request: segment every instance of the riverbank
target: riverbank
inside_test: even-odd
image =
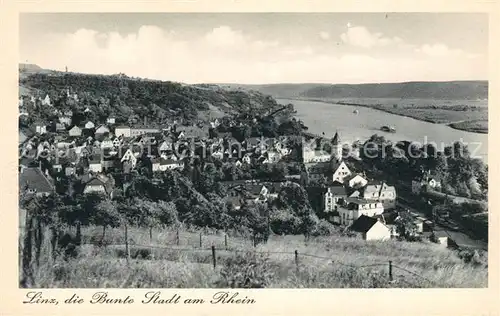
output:
[[[488,134],[488,117],[487,108],[481,108],[475,107],[471,110],[456,110],[452,107],[426,106],[401,106],[396,103],[388,104],[371,104],[351,102],[318,98],[295,98],[295,100],[320,102],[332,104],[336,104],[357,107],[369,108],[396,115],[415,119],[421,121],[436,124],[444,124],[454,129],[470,132],[484,134]]]
[[[488,134],[488,121],[486,120],[481,120],[473,121],[469,120],[467,121],[457,122],[448,124],[448,126],[454,129],[472,132],[486,134]]]

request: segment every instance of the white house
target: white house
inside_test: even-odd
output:
[[[366,178],[359,174],[351,174],[351,175],[344,179],[345,185],[350,188],[359,188],[364,187],[367,185],[368,181]]]
[[[82,136],[82,129],[75,125],[76,126],[74,126],[68,131],[69,135],[70,136],[74,136],[74,137],[78,136]]]
[[[308,163],[327,162],[331,160],[331,155],[325,151],[321,151],[313,150],[305,148],[304,150],[303,148],[303,163]]]
[[[348,226],[352,224],[352,223],[362,215],[371,217],[382,214],[384,212],[384,208],[382,203],[378,201],[369,201],[364,199],[352,198],[347,198],[346,201],[347,206],[337,207],[340,217],[340,224]]]
[[[144,127],[136,127],[130,129],[130,135],[128,135],[134,137],[139,136],[145,134],[153,133],[157,133],[161,131],[160,130],[156,128]],[[117,136],[119,136],[118,133]],[[116,135],[116,130],[115,133]],[[125,134],[124,136],[126,136]]]
[[[324,212],[328,213],[329,212],[333,212],[337,206],[341,206],[347,197],[347,195],[344,187],[340,186],[332,186],[334,187],[329,187],[328,186],[327,191],[324,195]]]
[[[352,173],[343,160],[340,163],[335,166],[334,165],[334,170],[333,174],[332,179],[333,182],[338,181],[336,182],[344,183],[344,179],[350,175]]]
[[[100,160],[94,160],[89,162],[89,170],[93,172],[98,173],[102,172],[102,165]]]
[[[36,133],[43,134],[44,134],[48,131],[46,131],[46,127],[45,123],[41,122],[40,122],[36,124],[35,125],[35,129]]]
[[[137,159],[134,154],[132,150],[132,149],[129,148],[123,155],[121,159],[121,161],[122,163],[126,161],[130,162],[132,168],[135,168],[137,161]]]
[[[164,171],[168,170],[181,169],[183,168],[183,164],[182,161],[180,161],[172,159],[162,159],[164,158],[160,159],[159,171]]]
[[[127,126],[119,126],[115,128],[115,134],[118,138],[119,136],[130,137],[131,135],[131,128]]]
[[[104,125],[102,125],[98,127],[95,132],[96,135],[102,135],[106,133],[109,133],[110,131],[108,127]]]
[[[456,245],[456,243],[451,239],[449,234],[445,231],[434,231],[433,233],[436,241],[439,245],[446,248],[448,247],[452,247]]]
[[[91,129],[95,128],[95,124],[93,122],[89,121],[85,123],[85,128],[87,129]]]
[[[242,162],[246,164],[250,164],[251,162],[250,154],[245,154],[243,158],[242,157]]]
[[[115,117],[111,117],[111,116],[107,118],[106,121],[107,124],[115,124],[116,120]]]
[[[97,193],[106,194],[106,186],[104,181],[96,177],[96,178],[91,179],[90,181],[86,183],[83,193],[86,194],[93,193]]]
[[[51,100],[48,94],[47,94],[45,98],[42,100],[42,104],[45,105],[46,105],[50,106],[51,104]]]
[[[412,180],[412,193],[417,194],[421,192],[423,188],[428,188],[432,190],[440,190],[442,186],[440,179],[437,177],[426,174],[425,176]]]
[[[279,152],[275,151],[271,151],[267,152],[267,159],[268,159],[270,163],[278,163],[281,158],[281,154]]]
[[[113,146],[117,148],[121,146],[120,145],[122,144],[122,139],[119,137],[115,137],[113,140]]]
[[[349,228],[350,231],[355,232],[361,234],[362,238],[367,241],[374,240],[380,240],[382,241],[391,239],[391,228],[387,226],[380,221],[372,217],[361,215]]]
[[[62,124],[65,124],[67,126],[71,125],[72,120],[71,116],[60,116],[59,118],[59,122]]]
[[[222,159],[224,156],[224,152],[223,154],[222,150],[218,150],[214,151],[211,155],[213,158],[218,159]]]
[[[172,149],[172,143],[166,140],[162,142],[158,148],[158,149],[160,152],[164,152]]]
[[[113,142],[110,138],[107,138],[103,140],[100,145],[102,149],[106,148],[110,148],[114,147],[114,143]]]

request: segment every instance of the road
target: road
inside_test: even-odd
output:
[[[444,226],[434,223],[434,231],[442,231],[446,232],[449,237],[460,247],[472,248],[477,249],[488,250],[488,244],[483,241],[474,239],[462,232],[456,231]],[[405,203],[404,199],[398,198],[396,205],[401,208],[411,210],[409,211],[415,213],[421,217],[427,219],[426,215],[422,212],[412,207]]]

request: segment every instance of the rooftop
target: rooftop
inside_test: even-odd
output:
[[[361,215],[349,228],[350,230],[362,233],[366,233],[367,232],[376,224],[378,220],[376,218],[370,217],[363,215]]]
[[[36,190],[37,193],[48,193],[54,191],[54,186],[38,167],[33,167],[29,168],[25,168],[19,175],[19,189],[26,187],[30,189]]]

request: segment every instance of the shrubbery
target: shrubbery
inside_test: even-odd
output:
[[[243,254],[239,253],[236,255],[225,260],[221,269],[219,279],[215,282],[215,286],[225,288],[264,288],[270,285],[276,275],[275,270],[277,267],[271,263],[268,256],[253,252],[248,252]]]

